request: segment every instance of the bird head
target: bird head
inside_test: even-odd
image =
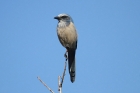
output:
[[[60,14],[57,16],[53,18],[56,19],[60,22],[73,22],[72,18],[67,14]]]

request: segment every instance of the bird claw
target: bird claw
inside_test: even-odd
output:
[[[64,56],[66,59],[67,62],[67,50],[64,55]]]

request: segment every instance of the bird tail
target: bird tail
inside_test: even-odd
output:
[[[68,52],[68,57],[69,71],[70,77],[72,84],[75,80],[76,71],[75,62],[75,51],[76,53],[75,49],[69,49]]]

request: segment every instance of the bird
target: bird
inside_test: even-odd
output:
[[[58,20],[57,29],[57,35],[59,40],[62,45],[62,46],[66,48],[66,52],[68,52],[68,66],[70,77],[71,82],[73,83],[75,81],[76,73],[76,64],[75,57],[77,46],[77,40],[78,42],[77,37],[78,39],[77,33],[73,20],[70,15],[63,13],[58,15],[53,18]]]

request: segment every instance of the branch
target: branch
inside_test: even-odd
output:
[[[62,79],[61,76],[58,76],[58,91],[61,93],[62,93],[62,85],[63,83],[66,70],[67,62],[68,57],[67,56],[67,50],[64,55],[65,59],[66,59],[64,67],[64,72],[63,70]],[[54,93],[51,88],[49,88],[38,76],[37,78],[48,90],[52,93]]]
[[[61,80],[62,78],[61,83],[62,85],[63,83],[66,70],[67,62],[67,60],[65,63],[64,70],[63,74]]]
[[[61,79],[60,81],[61,77],[59,75],[58,78],[58,88],[59,86],[58,91],[61,93],[62,93],[62,88]]]
[[[48,90],[52,93],[54,93],[51,88],[49,88],[38,76],[37,78]]]
[[[58,91],[61,93],[62,93],[62,85],[63,83],[66,70],[67,62],[67,50],[65,54],[64,55],[64,56],[66,59],[65,66],[64,64],[64,69],[63,74],[61,79],[61,76],[58,76]]]

